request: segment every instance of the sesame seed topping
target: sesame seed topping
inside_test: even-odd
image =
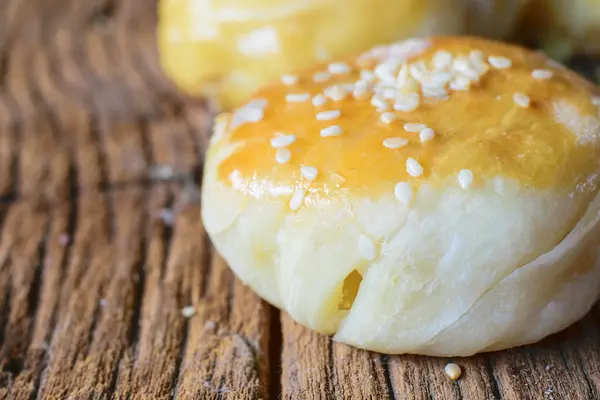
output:
[[[434,68],[437,69],[442,69],[450,66],[452,62],[453,57],[451,53],[447,51],[444,51],[440,50],[442,51],[437,51],[433,56],[432,60]]]
[[[391,149],[396,149],[404,147],[408,145],[409,141],[403,138],[397,137],[391,137],[393,138],[388,138],[384,139],[383,143],[384,147]]]
[[[377,248],[374,242],[368,237],[360,233],[358,243],[358,250],[361,257],[366,260],[370,261],[374,260],[377,256]]]
[[[313,181],[317,178],[318,174],[318,172],[317,168],[310,166],[301,166],[301,173],[302,177],[309,181]]]
[[[296,103],[308,101],[310,98],[310,94],[308,93],[297,93],[293,94],[287,94],[286,97],[286,101],[290,103]]]
[[[330,79],[331,75],[330,73],[325,71],[320,71],[322,72],[316,72],[313,76],[313,81],[317,83],[324,82]]]
[[[470,80],[464,77],[460,76],[459,76],[449,83],[449,88],[455,91],[468,91],[471,84]]]
[[[371,104],[381,110],[386,110],[390,107],[389,106],[385,99],[381,96],[377,94],[373,96],[371,100]]]
[[[509,59],[505,57],[497,56],[489,56],[488,59],[489,64],[493,66],[492,67],[500,69],[508,68],[512,66],[512,61]]]
[[[406,162],[406,170],[408,174],[414,177],[418,177],[422,175],[423,173],[423,168],[421,164],[418,161],[411,157],[409,157]]]
[[[257,108],[261,109],[265,108],[268,104],[268,100],[264,98],[257,98],[252,100],[245,106],[248,108]]]
[[[470,80],[479,80],[480,75],[478,71],[473,68],[467,58],[463,56],[459,56],[453,60],[453,69],[460,73]]]
[[[236,113],[236,117],[246,122],[257,122],[261,121],[264,115],[264,111],[260,108],[250,107],[246,106],[246,107],[239,109]]]
[[[278,135],[271,139],[271,146],[274,148],[280,148],[287,147],[296,141],[296,136],[292,134],[287,135],[285,134],[276,134]]]
[[[536,69],[532,71],[532,77],[539,80],[545,80],[550,78],[553,76],[553,72],[549,70],[543,69]]]
[[[342,129],[339,125],[335,125],[324,128],[320,131],[320,136],[325,137],[338,136],[342,134]]]
[[[473,175],[472,171],[467,169],[462,169],[458,174],[458,180],[459,184],[462,189],[466,189],[469,188],[473,181]]]
[[[591,101],[592,101],[592,104],[596,106],[600,106],[600,97],[593,97]]]
[[[276,152],[276,159],[277,163],[282,164],[284,164],[288,162],[291,158],[291,153],[289,149],[285,148],[278,148]]]
[[[347,97],[348,93],[346,89],[340,85],[334,85],[325,89],[325,96],[335,101],[339,101],[343,100]]]
[[[471,50],[469,54],[469,59],[474,63],[483,63],[485,57],[483,52],[479,50]]]
[[[397,119],[396,115],[392,112],[383,112],[385,113],[381,114],[380,119],[382,122],[386,124],[390,124]]]
[[[290,86],[291,85],[295,85],[298,81],[298,77],[294,75],[286,74],[281,76],[281,80],[283,84]]]
[[[521,107],[525,108],[529,107],[530,103],[530,98],[526,95],[522,93],[514,93],[513,98],[514,102]]]
[[[331,74],[344,74],[350,72],[351,70],[350,66],[344,63],[340,62],[337,62],[329,64],[328,69]]]
[[[292,211],[296,211],[301,207],[304,202],[306,194],[306,192],[304,188],[300,188],[295,191],[290,200],[289,206]]]
[[[422,129],[419,134],[421,142],[424,143],[433,139],[435,135],[434,130],[428,127],[423,129]]]
[[[360,75],[360,79],[369,82],[373,82],[371,81],[375,80],[375,74],[370,70],[368,70],[364,69],[366,70],[361,70]]]
[[[332,120],[337,118],[341,116],[341,111],[339,110],[331,110],[327,111],[320,112],[316,115],[316,119],[319,120]]]
[[[405,94],[401,93],[396,98],[396,102],[394,105],[394,110],[405,112],[409,112],[413,111],[419,107],[420,101],[420,97],[418,93],[409,93]]]
[[[400,202],[407,205],[412,201],[413,196],[413,192],[412,188],[409,183],[404,182],[400,182],[395,185],[394,192],[396,199]]]
[[[407,132],[411,132],[415,133],[419,132],[427,127],[425,124],[417,123],[405,123],[403,127]]]
[[[444,87],[438,86],[440,87],[425,87],[425,85],[422,89],[423,93],[424,96],[430,98],[440,98],[444,99],[448,97],[448,94]]]
[[[462,373],[461,369],[458,365],[453,363],[450,363],[445,366],[444,370],[447,375],[454,381],[458,380],[460,377]]]
[[[318,107],[322,106],[327,102],[327,98],[323,95],[322,94],[318,94],[314,96],[312,100],[312,104],[316,107]]]
[[[357,100],[364,100],[370,97],[371,93],[370,87],[362,85],[358,85],[358,83],[362,82],[366,82],[364,81],[358,81],[353,91],[353,97]]]

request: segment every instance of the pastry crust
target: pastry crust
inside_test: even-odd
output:
[[[372,49],[352,59],[321,65],[300,73],[294,83],[272,85],[257,92],[245,106],[218,118],[207,156],[203,186],[202,217],[209,235],[236,275],[269,302],[287,311],[296,321],[343,342],[379,352],[462,356],[530,343],[566,327],[586,313],[599,296],[600,270],[598,248],[600,205],[598,190],[600,123],[595,88],[574,73],[538,54],[513,46],[475,38],[437,37],[414,39]],[[332,73],[328,81],[314,80],[323,70]]]
[[[264,84],[278,78],[281,74],[367,49],[374,45],[420,35],[469,33],[494,37],[500,37],[510,32],[525,0],[276,0],[162,0],[160,4],[159,47],[163,69],[181,89],[194,95],[208,95],[218,100],[225,109],[240,105],[251,93]]]

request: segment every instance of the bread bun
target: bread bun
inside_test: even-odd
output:
[[[215,246],[240,279],[268,301],[288,312],[298,322],[350,345],[387,353],[414,353],[443,356],[463,356],[530,343],[562,329],[584,315],[596,300],[600,286],[599,238],[600,200],[598,193],[600,123],[594,87],[574,73],[539,54],[518,47],[475,38],[437,37],[411,40],[375,48],[352,59],[319,66],[299,74],[295,85],[275,84],[258,91],[246,105],[218,118],[206,159],[202,196],[202,218]],[[324,70],[332,73],[327,81],[314,80]]]
[[[600,54],[600,42],[598,38],[600,34],[600,2],[587,0],[532,0],[527,7],[523,23],[519,30],[521,36],[537,45],[541,46],[555,58],[565,59],[574,54],[581,54],[596,55]]]
[[[284,73],[366,49],[374,45],[414,36],[437,34],[455,34],[469,32],[479,35],[498,37],[510,32],[524,0],[273,0],[162,0],[160,4],[159,47],[163,67],[166,72],[181,89],[195,95],[208,95],[219,100],[223,108],[237,106],[261,85],[277,79]]]

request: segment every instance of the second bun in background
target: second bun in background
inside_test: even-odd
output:
[[[566,59],[575,54],[594,55],[600,54],[600,43],[598,39],[600,34],[600,1],[594,0],[531,0],[525,9],[522,23],[520,24],[518,37],[528,41],[532,45],[541,47],[549,54],[556,59]]]
[[[264,84],[278,79],[283,74],[308,67],[317,62],[322,62],[365,50],[372,46],[414,36],[426,36],[436,34],[471,34],[496,38],[501,38],[511,33],[526,0],[276,0],[162,0],[160,4],[158,38],[162,66],[166,73],[182,91],[195,96],[208,96],[216,100],[226,109],[239,105],[254,91]]]

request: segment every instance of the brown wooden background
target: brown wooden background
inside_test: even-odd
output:
[[[442,370],[448,359],[408,356],[390,357],[353,349],[303,329],[255,296],[233,276],[212,249],[200,224],[197,191],[189,183],[199,169],[210,122],[204,105],[178,95],[159,72],[154,44],[155,0],[0,0],[0,399],[276,399],[600,399],[600,309],[594,309],[587,318],[565,332],[531,347],[455,360],[465,371],[459,383],[451,383]],[[160,181],[160,166],[171,166],[177,174],[168,182]],[[180,310],[189,305],[195,306],[195,316],[185,319]]]

